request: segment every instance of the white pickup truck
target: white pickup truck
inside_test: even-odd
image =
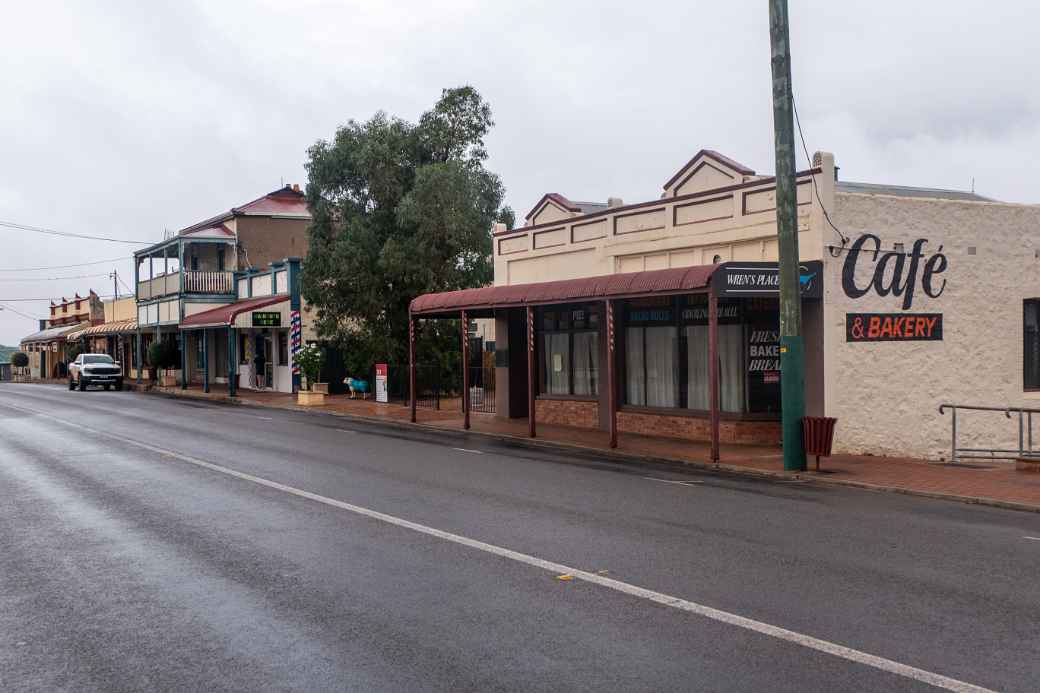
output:
[[[70,390],[78,389],[83,392],[90,385],[102,385],[106,391],[114,386],[117,391],[123,389],[123,378],[121,366],[106,354],[94,354],[86,353],[78,356],[74,362],[69,365],[68,372]]]

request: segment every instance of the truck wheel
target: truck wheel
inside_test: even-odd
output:
[[[81,378],[80,379],[78,383],[79,391],[86,391],[87,387],[87,385],[86,381]]]
[[[70,375],[68,383],[68,389],[71,391],[75,390],[76,388],[75,382],[73,380]]]
[[[122,381],[118,381],[115,385],[115,390],[118,391],[123,391],[123,383]]]
[[[102,388],[106,391],[110,391],[111,387],[112,386],[108,384],[104,384]]]

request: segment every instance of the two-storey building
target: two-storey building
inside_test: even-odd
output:
[[[185,320],[193,316],[224,307],[249,297],[238,284],[237,273],[247,276],[254,270],[267,271],[271,264],[306,255],[309,215],[304,196],[298,186],[287,186],[183,229],[170,237],[135,253],[135,277],[137,308],[137,328],[141,337],[137,344],[137,363],[141,364],[150,344],[157,339],[176,339],[181,346],[182,367],[178,377],[185,384],[229,383],[227,343],[206,332],[180,329]],[[276,362],[280,343],[277,339],[255,341],[252,356],[261,363]],[[291,391],[292,385],[274,379],[275,370],[269,377],[254,378],[240,385],[259,389],[277,389]],[[202,353],[214,354],[211,373],[204,373]],[[271,289],[288,293],[288,284]],[[237,374],[231,373],[232,386]],[[143,371],[138,368],[138,381]]]

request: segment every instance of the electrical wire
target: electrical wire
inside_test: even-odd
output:
[[[827,222],[841,240],[841,247],[843,248],[848,244],[849,239],[832,221],[819,193],[818,184],[817,186],[815,175],[811,175],[812,186],[817,200]],[[812,166],[812,159],[809,154],[805,138],[803,133],[797,108],[792,91],[792,106],[799,135],[800,140],[809,166]]]
[[[43,319],[26,314],[15,308],[11,306],[5,305],[0,301],[0,309],[4,310],[8,310],[18,315],[31,320],[38,320]]]
[[[112,259],[64,265],[46,266],[26,268],[0,268],[0,272],[19,272],[42,271],[61,269],[65,269],[112,263],[125,261],[131,258],[127,257],[121,257]]]
[[[58,277],[0,277],[0,282],[30,282],[53,281],[58,281],[76,279],[108,277],[111,274],[89,274],[87,275],[73,275]]]
[[[152,241],[139,241],[83,234],[79,234],[71,232],[65,232],[41,227],[37,227],[6,221],[0,220],[0,227],[57,236],[120,243],[140,245],[153,245]]]
[[[23,302],[48,302],[56,300],[52,297],[45,297],[43,298],[0,298],[0,303]],[[102,295],[97,295],[98,298],[111,298],[115,295],[109,294]],[[81,297],[80,300],[88,300],[89,297]]]

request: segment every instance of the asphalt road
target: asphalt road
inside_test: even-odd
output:
[[[0,690],[727,690],[822,691],[935,690],[928,681],[963,691],[970,684],[996,690],[1040,690],[1040,539],[1040,516],[896,495],[631,466],[515,446],[475,436],[424,433],[318,415],[192,402],[132,393],[66,391],[59,387],[1,384],[0,394]]]

